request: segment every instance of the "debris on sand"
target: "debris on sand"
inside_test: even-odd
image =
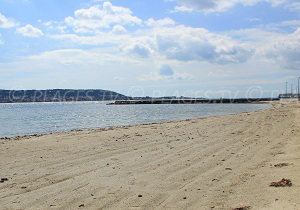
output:
[[[284,167],[289,165],[289,163],[277,163],[279,164],[275,164],[274,166],[279,168]]]
[[[231,210],[248,210],[252,207],[248,206],[244,206],[242,207],[234,208]]]
[[[277,182],[273,182],[268,186],[275,187],[290,187],[292,186],[292,182],[288,179],[283,178],[281,181]]]
[[[0,183],[2,183],[9,180],[7,179],[9,178],[1,178]]]
[[[242,207],[234,208],[231,210],[248,210],[252,207],[248,206],[244,206]]]

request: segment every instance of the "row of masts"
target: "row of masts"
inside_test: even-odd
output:
[[[294,91],[294,86],[293,82],[292,84],[290,84],[290,92],[288,92],[288,90],[289,88],[288,89],[289,84],[287,81],[286,84],[286,89],[285,94],[288,98],[288,96],[291,97],[298,97],[299,99],[300,93],[300,77],[298,77],[298,85],[295,86],[295,90]]]

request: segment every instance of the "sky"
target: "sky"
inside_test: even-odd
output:
[[[0,0],[0,89],[47,89],[62,88],[85,89],[103,89],[112,90],[130,96],[183,96],[216,98],[249,97],[276,97],[279,93],[283,93],[288,81],[288,91],[295,90],[300,72],[300,2],[295,0],[130,0],[107,0]]]

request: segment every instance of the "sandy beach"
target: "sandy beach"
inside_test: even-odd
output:
[[[83,131],[77,131],[0,140],[0,176],[3,180],[0,184],[0,209],[232,209],[240,207],[250,207],[250,209],[300,209],[300,105],[295,103],[280,103],[276,102],[271,109],[255,112],[174,122]],[[284,178],[293,182],[291,187],[270,187],[270,183],[279,181]]]

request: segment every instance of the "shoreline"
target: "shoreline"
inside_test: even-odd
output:
[[[48,135],[63,133],[75,132],[84,131],[88,131],[101,130],[117,128],[128,127],[136,126],[149,125],[158,124],[175,122],[179,122],[189,120],[205,119],[206,118],[222,116],[233,115],[245,113],[257,112],[270,109],[271,107],[272,109],[272,102],[268,101],[262,101],[258,103],[251,103],[254,104],[267,104],[271,105],[267,108],[262,108],[257,110],[251,111],[247,111],[238,113],[228,114],[224,114],[211,116],[207,116],[198,118],[194,118],[179,120],[175,120],[158,122],[146,123],[139,124],[123,125],[117,126],[99,127],[99,128],[75,129],[63,131],[54,132],[44,133],[35,133],[26,135],[8,136],[0,137],[0,141],[3,140],[18,140],[26,138],[36,137]],[[241,104],[233,104],[236,105],[244,105],[240,103]],[[214,104],[217,105],[219,104]]]
[[[220,116],[152,124],[115,127],[108,129],[76,131],[42,135],[13,141],[5,140],[0,142],[0,164],[2,171],[1,178],[7,178],[6,182],[0,183],[0,195],[1,209],[164,209],[231,209],[249,205],[253,209],[300,209],[299,195],[300,189],[299,164],[300,134],[300,104],[287,104],[273,103],[272,107],[265,110]],[[293,185],[285,188],[269,187],[270,182],[279,181],[283,178],[290,179]],[[279,163],[288,163],[280,169],[273,166]]]

